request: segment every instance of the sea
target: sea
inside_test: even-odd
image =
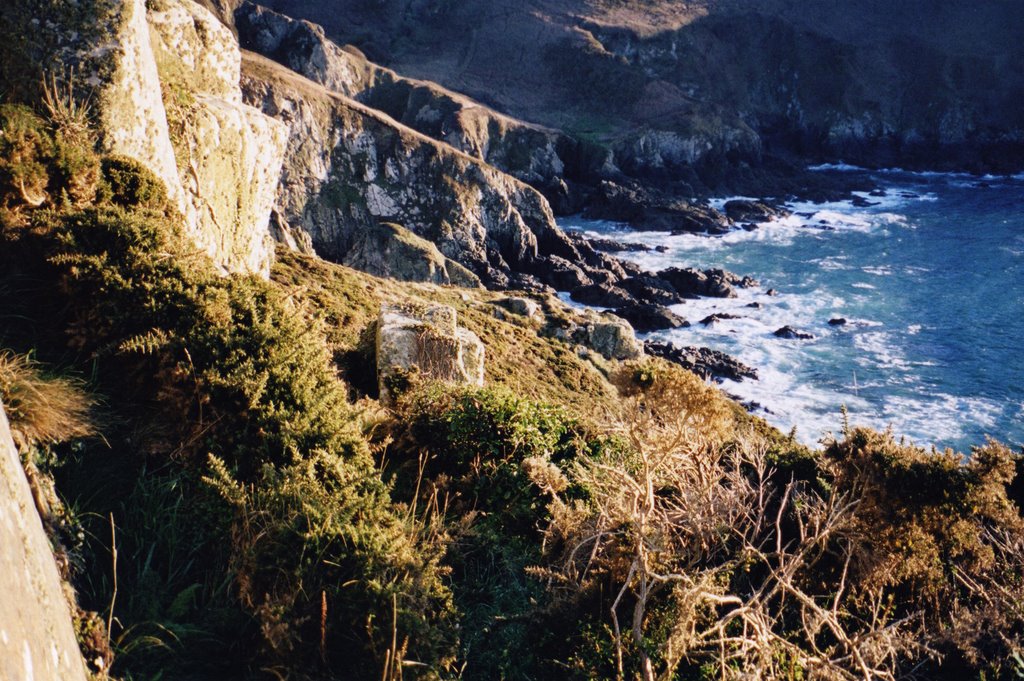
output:
[[[672,309],[692,323],[691,327],[647,334],[645,338],[708,347],[728,353],[759,372],[758,380],[726,381],[720,386],[775,426],[812,446],[841,429],[844,405],[851,424],[891,430],[897,436],[924,447],[951,448],[966,453],[990,437],[1018,449],[1024,442],[1024,176],[981,177],[961,174],[914,173],[897,170],[870,171],[843,165],[814,167],[817,172],[869,176],[880,191],[854,194],[858,199],[829,203],[789,203],[789,216],[719,236],[637,231],[621,224],[572,217],[560,220],[563,227],[661,249],[617,254],[653,272],[668,267],[723,268],[758,279],[759,286],[738,291],[738,298],[690,300]],[[776,338],[774,332],[785,325],[814,336],[808,340]],[[738,316],[706,326],[697,322],[716,312]],[[846,319],[844,325],[829,325],[835,319]],[[712,203],[721,207],[728,197]]]

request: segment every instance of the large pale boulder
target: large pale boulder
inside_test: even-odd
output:
[[[32,681],[86,681],[86,672],[76,640],[69,605],[64,593],[50,544],[33,501],[32,494],[11,435],[5,412],[0,404],[0,679]]]
[[[457,325],[457,312],[449,306],[412,303],[400,306],[382,305],[377,327],[376,348],[378,376],[381,400],[386,403],[393,402],[397,391],[414,373],[421,377],[450,383],[480,386],[484,385],[484,345],[474,333]]]

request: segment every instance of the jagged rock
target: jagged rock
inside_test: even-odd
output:
[[[813,334],[808,333],[797,330],[788,325],[776,330],[773,335],[777,337],[788,339],[796,339],[805,340],[814,338]]]
[[[531,319],[537,318],[541,313],[541,307],[537,302],[528,298],[520,297],[508,297],[495,302],[500,306],[513,313]]]
[[[627,291],[641,302],[662,305],[672,305],[681,303],[685,300],[674,287],[664,280],[648,274],[630,276],[620,281],[617,285]]]
[[[760,201],[736,199],[725,202],[723,208],[725,214],[733,221],[739,223],[761,223],[785,215],[786,211],[772,206]]]
[[[415,130],[463,151],[535,186],[556,187],[565,168],[557,149],[564,136],[556,130],[526,123],[500,113],[463,95],[430,82],[410,79],[370,62],[356,49],[339,46],[328,39],[319,25],[293,19],[247,1],[235,13],[235,23],[243,46],[274,60],[314,81],[382,112]],[[567,203],[570,191],[565,187]]]
[[[0,404],[0,595],[0,678],[39,681],[86,681],[87,676],[72,624],[71,612],[61,582],[49,539],[46,535],[2,406]]]
[[[684,327],[691,325],[686,320],[673,312],[665,306],[648,304],[639,304],[636,303],[617,308],[613,312],[614,314],[627,320],[637,332],[644,333],[654,331]]]
[[[729,231],[732,226],[728,218],[710,206],[693,204],[652,188],[633,184],[626,186],[605,180],[601,182],[583,214],[587,218],[609,220],[626,223],[635,228],[682,233],[702,233],[719,234]]]
[[[396,222],[435,244],[443,254],[471,270],[489,287],[507,286],[511,273],[531,273],[542,282],[565,290],[591,282],[579,265],[583,259],[558,227],[543,197],[528,185],[444,144],[431,140],[348,98],[328,90],[263,57],[247,54],[243,62],[243,89],[246,100],[289,125],[289,142],[276,204],[289,225],[307,231],[318,254],[338,262],[347,256],[359,231],[380,221]]]
[[[376,350],[379,388],[382,402],[391,403],[412,374],[449,383],[482,386],[484,382],[484,345],[474,333],[457,325],[457,312],[449,306],[410,304],[399,306],[388,305],[382,306],[377,325]]]
[[[549,282],[558,290],[574,290],[580,287],[588,286],[593,282],[579,265],[558,255],[548,257],[545,263],[539,267],[535,274]]]
[[[746,378],[757,380],[758,376],[757,371],[726,354],[709,348],[695,347],[691,346],[680,348],[671,343],[649,342],[645,343],[645,351],[650,355],[663,358],[680,365],[705,379],[741,381]]]
[[[612,308],[635,303],[636,299],[627,291],[614,285],[604,284],[592,284],[573,289],[570,295],[573,300],[582,304],[608,308]]]
[[[434,244],[414,234],[400,225],[389,223],[379,223],[365,228],[356,234],[352,247],[341,263],[377,276],[406,281],[428,282],[474,288],[481,286],[479,278],[458,263],[444,256]]]
[[[742,316],[728,313],[714,313],[700,320],[700,324],[707,326],[724,320],[741,319]]]
[[[595,249],[601,251],[610,253],[627,252],[647,252],[653,249],[645,244],[633,242],[623,242],[605,237],[589,236],[579,235],[579,238],[586,240]]]
[[[686,297],[695,297],[700,296],[730,298],[736,297],[735,287],[746,288],[756,286],[757,282],[749,277],[745,277],[720,269],[699,270],[692,268],[683,269],[672,267],[658,272],[657,277],[667,282],[681,294]]]
[[[609,359],[625,360],[640,357],[643,353],[643,345],[636,339],[634,329],[627,323],[607,316],[603,316],[597,320],[589,322],[584,328],[585,332],[584,344]]]

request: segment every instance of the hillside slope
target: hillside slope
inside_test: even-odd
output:
[[[539,0],[514,6],[482,0],[458,3],[424,3],[400,0],[378,3],[266,0],[272,9],[323,24],[328,33],[405,73],[463,91],[513,115],[607,141],[617,149],[621,165],[635,171],[655,171],[718,157],[755,158],[765,150],[875,164],[942,165],[995,169],[1020,165],[1024,140],[1024,115],[1017,104],[1024,93],[1024,75],[1015,67],[1023,58],[1024,11],[1012,0],[977,3],[960,0],[887,2],[717,0],[636,2],[608,0]]]

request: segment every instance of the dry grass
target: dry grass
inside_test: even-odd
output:
[[[19,448],[57,443],[93,435],[97,432],[93,413],[94,401],[84,390],[80,382],[68,378],[47,376],[38,363],[27,356],[4,351],[0,355],[0,400],[10,423],[12,434]]]

